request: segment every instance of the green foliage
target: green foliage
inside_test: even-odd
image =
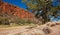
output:
[[[22,25],[28,24],[33,23],[35,23],[30,20],[23,19],[17,18],[16,18],[12,21],[15,23],[19,25],[23,24]]]
[[[16,21],[18,24],[24,24],[25,22],[23,19],[17,18]]]
[[[10,25],[9,18],[4,17],[0,17],[0,25]]]
[[[42,15],[38,14],[34,14],[37,16],[36,17],[39,15],[39,16],[38,20],[40,17],[41,16],[42,16],[42,17],[44,21],[42,22],[46,23],[44,22],[48,22],[49,19],[49,21],[51,20],[47,17],[50,15],[53,15],[55,17],[58,15],[57,12],[60,8],[60,6],[54,7],[51,5],[53,1],[51,0],[28,0],[30,1],[27,0],[23,0],[26,4],[28,6],[27,10],[32,10],[34,12],[38,12],[42,10],[43,14]]]
[[[35,23],[30,20],[27,21],[25,22],[29,24],[31,23]]]
[[[21,25],[22,24],[23,25],[33,23],[31,20],[27,20],[27,21],[23,19],[17,18],[19,17],[15,18],[17,17],[13,18],[5,17],[0,17],[0,25],[11,25],[9,26],[14,25]]]

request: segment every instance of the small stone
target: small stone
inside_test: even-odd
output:
[[[46,28],[43,28],[43,32],[46,34],[49,34],[50,33],[50,29],[48,27],[44,27]]]

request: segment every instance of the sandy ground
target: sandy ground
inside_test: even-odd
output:
[[[0,28],[0,35],[60,35],[60,23],[57,23],[57,24],[53,22],[52,22],[39,26],[34,27],[28,26],[24,26],[14,27],[10,28],[12,27],[8,28]]]
[[[0,28],[0,35],[13,35],[19,32],[25,31],[25,28],[29,26],[18,26],[20,27],[16,27],[8,28]]]

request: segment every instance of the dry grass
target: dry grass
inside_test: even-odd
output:
[[[22,27],[24,26],[35,27],[39,25],[37,24],[30,23],[32,24],[25,23],[27,24],[22,25],[24,24],[19,25],[15,24],[9,25],[0,25],[0,28],[11,28]]]

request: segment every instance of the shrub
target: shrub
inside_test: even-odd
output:
[[[29,23],[34,23],[30,20],[26,20],[28,21],[25,23],[31,24]]]
[[[21,25],[22,23],[22,25],[34,23],[35,22],[33,22],[30,20],[26,20],[18,18],[15,18],[17,17],[10,19],[12,18],[4,17],[0,17],[0,25],[10,25],[12,22],[12,24]]]
[[[28,20],[17,18],[15,20],[15,24],[16,23],[20,25],[21,24],[26,25],[24,24],[28,24],[35,23],[30,20]]]
[[[0,25],[10,25],[9,19],[5,17],[0,17]]]

